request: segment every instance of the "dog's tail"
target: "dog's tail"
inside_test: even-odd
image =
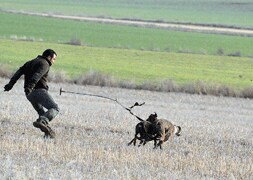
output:
[[[181,134],[181,127],[179,126],[177,126],[178,130],[179,131],[175,134],[178,136],[182,135]]]
[[[179,126],[177,126],[179,130],[178,129],[179,134],[181,131],[181,127]]]

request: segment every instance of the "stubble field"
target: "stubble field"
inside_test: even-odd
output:
[[[56,140],[46,140],[42,138],[43,134],[32,126],[32,122],[38,117],[29,102],[24,97],[22,80],[9,92],[0,93],[0,179],[155,179],[253,179],[253,155],[252,151],[253,145],[253,105],[252,100],[246,99],[191,95],[176,93],[164,93],[136,90],[130,90],[90,86],[81,86],[66,84],[50,84],[50,92],[61,109],[60,113],[50,124],[57,134]],[[94,97],[66,94],[59,95],[60,86],[67,90],[97,94],[117,99],[126,106],[132,106],[136,101],[147,103],[143,106],[134,108],[134,113],[143,118],[154,112],[158,113],[158,117],[165,118],[182,127],[182,136],[174,138],[173,142],[165,142],[163,150],[153,150],[153,143],[149,142],[146,146],[142,147],[127,146],[127,143],[134,137],[134,128],[138,121],[125,110],[112,101]],[[8,80],[0,78],[0,84],[2,88]]]

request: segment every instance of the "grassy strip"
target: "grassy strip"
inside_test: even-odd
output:
[[[251,45],[253,41],[253,38],[218,35],[205,34],[189,32],[183,32],[169,31],[157,29],[151,29],[113,25],[92,23],[75,21],[69,20],[55,19],[43,17],[36,17],[21,15],[0,13],[1,22],[5,25],[0,28],[0,37],[8,39],[22,39],[30,41],[38,41],[55,42],[77,44],[82,44],[99,47],[111,47],[129,49],[137,49],[159,51],[182,52],[204,54],[219,54],[223,55],[234,54],[238,56],[252,56],[252,52]]]
[[[59,54],[57,64],[53,66],[53,70],[58,71],[64,71],[70,78],[74,78],[91,70],[110,75],[118,79],[127,80],[132,80],[139,84],[147,81],[155,83],[164,80],[172,80],[178,84],[186,84],[197,81],[202,81],[207,84],[217,84],[230,86],[238,89],[248,87],[252,85],[253,76],[252,72],[253,60],[249,58],[200,55],[184,54],[159,52],[132,50],[128,50],[101,48],[96,48],[80,46],[74,46],[58,44],[31,42],[14,41],[6,40],[0,40],[1,49],[0,50],[0,63],[6,67],[6,68],[14,70],[28,60],[33,58],[42,52],[45,48],[53,48]]]
[[[149,0],[137,1],[123,0],[119,1],[113,0],[109,0],[105,1],[101,0],[91,1],[51,0],[44,0],[43,3],[38,0],[34,0],[8,1],[0,0],[2,10],[3,9],[13,9],[36,12],[44,12],[74,15],[104,16],[118,18],[134,18],[141,19],[158,20],[182,22],[202,23],[215,24],[234,25],[248,27],[253,27],[252,12],[253,3],[251,3],[247,0],[240,0],[238,3],[233,0],[227,0],[222,2],[218,1],[196,0],[185,0],[181,1],[175,0]],[[51,8],[56,7],[58,8]]]

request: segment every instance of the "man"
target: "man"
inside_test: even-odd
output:
[[[11,79],[9,83],[5,85],[4,89],[7,91],[11,90],[14,85],[21,76],[24,75],[24,90],[27,98],[30,102],[39,115],[39,117],[34,123],[33,121],[33,126],[40,129],[41,131],[45,133],[45,138],[55,138],[55,132],[50,128],[49,123],[59,112],[58,106],[48,92],[47,78],[49,70],[51,65],[55,63],[57,55],[55,51],[51,49],[48,49],[43,52],[43,54],[38,56],[34,59],[25,63],[25,64],[18,69]],[[44,110],[46,107],[47,111]]]

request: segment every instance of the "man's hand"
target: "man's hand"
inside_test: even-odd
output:
[[[10,91],[12,89],[13,85],[12,83],[9,83],[4,86],[4,91]]]
[[[25,88],[25,93],[27,97],[32,91],[32,89],[30,88]]]

